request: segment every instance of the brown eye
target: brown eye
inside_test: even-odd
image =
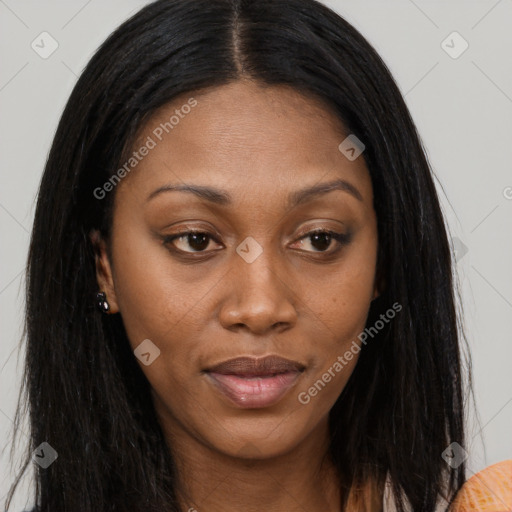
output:
[[[188,231],[165,237],[164,240],[164,244],[171,244],[179,250],[179,251],[192,253],[199,252],[204,252],[207,247],[208,247],[211,240],[216,240],[209,233],[197,231]],[[180,248],[175,242],[175,240],[179,242]],[[192,251],[186,249],[187,247],[192,249]]]
[[[329,251],[329,248],[333,245],[338,245],[338,247],[349,244],[352,235],[348,234],[339,233],[332,231],[319,229],[308,233],[300,239],[300,242],[303,247],[307,245],[303,240],[309,239],[309,243],[314,249],[308,252],[335,252],[335,250]]]
[[[333,238],[330,233],[322,232],[324,233],[314,233],[309,236],[312,246],[316,249],[320,251],[324,251],[328,249],[331,245]]]

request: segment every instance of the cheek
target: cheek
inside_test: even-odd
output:
[[[180,338],[181,334],[193,325],[202,298],[208,292],[208,284],[203,281],[191,283],[183,279],[183,272],[176,268],[166,248],[161,246],[159,242],[143,236],[138,237],[133,234],[127,233],[118,235],[113,247],[115,266],[115,288],[118,305],[130,342],[134,348],[143,340],[149,338],[159,344],[169,337]]]
[[[298,295],[307,308],[311,310],[313,318],[326,339],[331,339],[329,345],[333,348],[338,349],[351,338],[358,335],[364,328],[374,291],[376,263],[377,256],[376,235],[373,231],[368,231],[360,234],[359,240],[352,245],[345,248],[340,259],[340,264],[331,266],[332,270],[328,271],[323,268],[318,268],[302,273]]]
[[[362,347],[360,336],[364,330],[374,290],[375,269],[377,250],[374,236],[370,233],[347,251],[341,265],[326,278],[326,274],[309,275],[307,281],[302,281],[306,304],[314,311],[313,319],[317,329],[316,334],[309,337],[315,344],[310,348],[316,357],[316,363],[306,387],[302,389],[311,399],[317,401],[317,406],[330,408],[345,386],[357,363]],[[313,398],[320,394],[322,399]]]
[[[340,279],[339,292],[328,297],[324,296],[324,307],[322,311],[322,321],[317,323],[322,331],[318,331],[315,336],[310,336],[314,343],[310,348],[315,362],[308,377],[298,391],[297,398],[298,402],[311,410],[315,410],[315,417],[321,416],[328,413],[345,387],[357,363],[362,347],[361,341],[358,337],[364,329],[369,308],[368,290],[362,290],[357,281]]]
[[[130,345],[137,355],[144,340],[150,340],[149,348],[158,356],[153,359],[153,354],[148,365],[138,358],[138,363],[154,391],[170,404],[172,409],[179,409],[192,400],[188,407],[193,409],[198,399],[192,397],[191,377],[198,375],[197,361],[204,350],[204,332],[206,325],[205,319],[208,295],[216,281],[204,278],[191,282],[190,273],[175,264],[166,248],[153,239],[145,240],[145,235],[119,231],[113,245],[113,254],[115,265],[115,289],[120,312]]]

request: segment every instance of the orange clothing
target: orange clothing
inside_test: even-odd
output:
[[[506,460],[488,467],[472,476],[463,486],[459,491],[453,504],[451,510],[454,512],[512,512],[512,460]]]

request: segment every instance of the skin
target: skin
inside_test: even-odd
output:
[[[347,351],[364,327],[371,301],[377,296],[376,267],[378,240],[371,179],[362,156],[350,162],[337,147],[348,136],[338,118],[320,100],[302,95],[287,86],[263,87],[247,80],[181,97],[159,110],[142,128],[135,149],[192,96],[199,102],[116,187],[111,245],[112,261],[107,257],[106,242],[93,232],[90,236],[98,251],[96,262],[98,287],[107,294],[111,314],[120,313],[133,349],[148,338],[160,349],[160,356],[147,366],[138,361],[152,388],[154,404],[169,446],[178,466],[183,510],[209,511],[338,511],[340,495],[336,472],[328,457],[328,414],[356,365],[358,354],[306,405],[299,403],[298,394],[307,390]],[[262,356],[273,354],[300,362],[307,367],[295,385],[275,406],[257,409],[241,409],[232,404],[212,386],[201,370],[236,356]],[[163,185],[183,183],[208,186],[224,190],[232,196],[232,205],[215,204],[184,191],[166,191],[147,201],[149,195]],[[296,190],[337,179],[343,179],[359,191],[361,200],[345,190],[334,190],[311,198],[290,209],[287,196]],[[349,244],[340,247],[335,239],[317,242],[306,234],[316,227],[353,235]],[[186,237],[164,245],[161,238],[191,229],[213,234],[201,247]],[[250,264],[235,251],[248,236],[254,238],[264,251]]]

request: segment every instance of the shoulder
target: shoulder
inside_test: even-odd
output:
[[[484,512],[499,512],[507,510],[512,510],[512,460],[506,460],[490,466],[480,471],[467,480],[458,492],[451,509],[454,512],[471,512],[475,511]]]
[[[450,509],[451,512],[497,512],[512,511],[512,460],[505,460],[481,470],[466,481],[457,494]],[[397,508],[391,493],[391,482],[388,475],[384,494],[383,507],[384,512],[396,512]],[[448,503],[444,500],[436,509],[436,511],[444,511]],[[410,507],[406,500],[406,510],[411,511]]]

